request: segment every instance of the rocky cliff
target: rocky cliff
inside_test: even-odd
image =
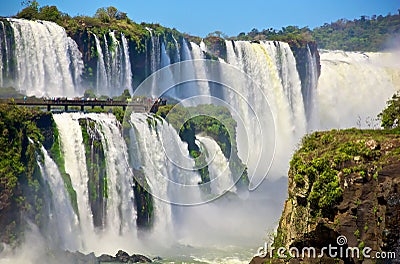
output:
[[[294,155],[290,165],[288,184],[288,195],[274,241],[274,248],[284,247],[288,249],[295,247],[300,250],[306,247],[315,247],[319,255],[322,248],[330,244],[338,246],[337,238],[345,235],[347,242],[341,247],[345,249],[351,247],[359,248],[360,252],[367,247],[371,248],[369,255],[375,256],[376,252],[396,252],[397,261],[400,261],[400,138],[399,131],[362,131],[353,129],[342,131],[317,132],[305,138],[300,148]],[[339,261],[346,263],[371,263],[371,259],[348,256],[344,254],[341,260],[332,258],[326,255],[324,260],[308,258],[292,259],[288,256],[283,259],[262,259],[258,257],[254,258],[252,263],[278,263],[285,262],[296,263],[300,262],[309,263],[335,263]],[[399,263],[392,259],[384,263]]]

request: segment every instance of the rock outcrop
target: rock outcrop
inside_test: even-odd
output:
[[[318,254],[330,244],[340,249],[356,248],[361,252],[359,257],[350,254],[334,259],[325,253],[325,260],[318,258],[305,258],[268,259],[272,263],[281,263],[286,262],[297,263],[301,260],[305,263],[328,263],[338,261],[345,263],[370,263],[377,252],[394,253],[386,259],[386,263],[400,263],[400,135],[389,131],[361,131],[353,129],[344,131],[318,132],[311,135],[304,139],[301,148],[294,154],[289,172],[288,195],[274,242],[274,248],[285,247],[288,251],[291,247],[295,247],[301,251],[306,247],[315,247]],[[362,250],[368,247],[372,250],[368,254],[371,258],[363,257]],[[251,263],[265,263],[266,259],[255,257]],[[339,242],[339,235],[346,240]]]

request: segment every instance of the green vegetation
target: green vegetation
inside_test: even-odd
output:
[[[332,23],[328,24],[327,23],[320,27],[315,28],[312,32],[312,36],[318,44],[319,48],[335,50],[338,49],[352,51],[378,51],[384,49],[388,41],[392,40],[396,37],[400,37],[400,14],[390,15],[384,16],[378,16],[374,15],[371,17],[363,16],[359,19],[354,19],[353,21],[342,19]]]
[[[400,158],[400,153],[396,152],[381,152],[380,146],[386,142],[400,137],[398,131],[394,130],[366,130],[348,129],[339,131],[335,130],[323,132],[316,132],[305,137],[302,142],[301,146],[294,155],[290,163],[291,168],[289,173],[293,176],[293,180],[296,188],[303,190],[307,193],[307,201],[313,216],[331,218],[335,213],[335,206],[339,204],[342,198],[344,177],[358,177],[363,180],[371,179],[377,175],[381,167],[392,159]]]
[[[16,189],[17,189],[21,174],[26,171],[26,164],[24,164],[24,151],[27,147],[28,137],[35,142],[38,142],[43,140],[39,130],[33,121],[36,113],[28,110],[24,108],[20,108],[12,105],[0,105],[0,155],[0,177],[1,189],[11,197],[15,199]]]
[[[79,216],[79,212],[77,202],[77,195],[72,185],[71,179],[69,174],[66,173],[65,167],[65,163],[63,154],[61,150],[61,144],[58,130],[53,120],[53,125],[54,141],[49,153],[51,157],[57,165],[58,168],[63,179],[64,185],[70,198],[72,207],[73,208],[75,213]]]
[[[160,106],[156,115],[163,117],[178,131],[182,140],[188,143],[188,149],[191,156],[195,159],[196,165],[200,166],[206,161],[201,158],[196,159],[200,157],[200,150],[195,142],[195,134],[204,134],[214,139],[220,147],[225,157],[229,159],[229,165],[233,175],[240,176],[240,181],[237,183],[239,187],[248,187],[248,181],[247,170],[237,154],[236,135],[236,122],[232,117],[228,109],[222,106],[208,105],[201,105],[194,107],[190,107],[184,108],[179,106],[168,105],[164,106]],[[203,182],[207,182],[210,180],[207,166],[199,170]]]
[[[44,205],[43,192],[44,184],[39,172],[36,159],[37,150],[39,146],[44,139],[39,130],[35,122],[43,113],[28,109],[16,107],[15,105],[6,105],[0,104],[0,206],[1,210],[0,219],[2,226],[0,233],[0,237],[2,241],[11,244],[18,242],[19,235],[22,230],[21,225],[23,221],[20,216],[23,214],[30,216],[32,221],[39,226],[43,224],[41,215]],[[31,189],[28,195],[22,194],[25,188]]]
[[[399,97],[400,99],[400,94],[399,92],[395,94],[394,94],[392,98],[387,102],[387,106],[378,116],[378,117],[381,121],[381,126],[386,129],[398,128],[398,123],[400,119],[400,102]]]
[[[38,1],[30,1],[23,2],[24,8],[15,16],[18,18],[23,18],[33,20],[45,20],[54,22],[65,28],[68,34],[71,36],[87,31],[99,35],[103,35],[115,30],[122,33],[130,40],[136,43],[136,49],[143,51],[145,50],[145,44],[144,40],[150,36],[150,34],[146,29],[146,27],[151,28],[156,36],[162,36],[173,35],[178,37],[183,35],[174,29],[165,28],[158,24],[152,24],[144,23],[138,24],[132,21],[127,15],[127,13],[123,12],[112,6],[99,8],[96,12],[93,17],[87,16],[80,16],[72,17],[58,10],[56,6],[45,6],[41,7]],[[171,42],[168,46],[175,45]]]
[[[78,119],[81,127],[83,142],[85,147],[86,169],[88,173],[88,181],[89,201],[93,215],[94,225],[97,226],[104,226],[104,217],[105,211],[103,213],[105,201],[108,197],[108,181],[107,176],[105,155],[103,146],[101,140],[101,136],[97,130],[95,121],[88,118]]]
[[[271,28],[265,29],[260,31],[254,28],[248,33],[243,32],[233,39],[254,41],[267,40],[273,40],[289,42],[294,42],[297,47],[301,47],[304,43],[316,41],[319,48],[332,50],[361,51],[378,51],[386,48],[387,42],[392,40],[393,41],[400,36],[400,14],[393,15],[389,14],[386,16],[378,16],[374,15],[370,17],[362,16],[358,19],[351,20],[341,19],[335,22],[325,24],[312,30],[307,27],[300,28],[296,26],[288,26],[278,30]]]
[[[304,47],[309,42],[313,42],[314,40],[311,30],[308,27],[300,28],[296,26],[290,26],[286,27],[283,27],[280,31],[272,28],[265,29],[261,31],[254,28],[249,32],[247,34],[243,32],[236,37],[232,38],[232,39],[252,41],[271,40],[278,41],[282,41],[291,43],[298,48]]]
[[[16,91],[15,88],[11,87],[0,87],[0,98],[23,98],[24,96],[24,95]]]

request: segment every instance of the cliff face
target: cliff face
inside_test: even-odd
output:
[[[344,247],[357,247],[361,250],[366,247],[370,247],[372,251],[370,255],[374,256],[375,252],[397,252],[398,261],[400,254],[400,134],[387,131],[360,131],[355,130],[323,132],[317,132],[304,139],[301,148],[294,154],[289,172],[288,192],[289,196],[285,203],[282,215],[274,242],[275,248],[282,247],[288,248],[295,247],[301,249],[305,247],[316,247],[318,251],[329,244],[337,245],[337,236],[344,236],[348,239]],[[354,258],[342,258],[348,263],[362,263],[362,259]],[[306,259],[306,263],[317,263],[313,259]],[[262,259],[254,258],[253,263],[259,263]]]
[[[0,231],[0,242],[2,242],[13,245],[17,244],[28,221],[35,224],[40,228],[46,225],[48,220],[46,212],[49,210],[49,205],[46,200],[48,189],[46,184],[41,176],[37,160],[42,158],[39,154],[39,141],[45,144],[51,144],[51,139],[52,135],[48,126],[48,122],[52,117],[46,113],[31,111],[11,105],[0,105],[0,164],[0,226],[2,227]]]

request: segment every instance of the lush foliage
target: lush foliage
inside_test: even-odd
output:
[[[380,146],[386,142],[394,138],[398,138],[396,131],[388,130],[362,130],[350,129],[339,131],[334,130],[325,132],[316,132],[305,137],[302,142],[301,146],[294,155],[290,163],[290,172],[289,172],[297,192],[306,194],[306,202],[312,210],[311,214],[315,216],[328,217],[334,215],[336,206],[342,200],[343,184],[343,177],[350,176],[354,178],[365,179],[376,178],[378,171],[389,159],[399,159],[399,153],[386,152],[382,154]]]
[[[33,121],[35,113],[24,108],[20,108],[10,105],[0,105],[0,172],[1,189],[4,190],[12,197],[17,186],[19,177],[25,170],[25,166],[22,159],[24,155],[23,150],[23,142],[27,142],[29,138],[35,142],[42,140],[42,137],[39,130]]]
[[[201,105],[194,107],[190,107],[184,108],[179,106],[167,105],[159,107],[157,114],[165,119],[178,131],[182,140],[187,142],[189,151],[192,157],[196,158],[200,157],[200,151],[195,142],[196,134],[201,134],[206,135],[214,139],[220,147],[225,157],[229,159],[229,165],[233,175],[241,175],[240,187],[244,187],[248,185],[248,178],[245,166],[237,155],[236,134],[236,122],[232,117],[228,109],[222,106],[208,105]],[[203,182],[209,181],[208,168],[204,167],[200,172]],[[195,160],[197,165],[200,165],[205,161],[200,158]]]
[[[312,30],[307,27],[300,28],[296,26],[288,26],[278,30],[271,28],[265,29],[260,31],[254,28],[248,33],[243,32],[233,39],[254,41],[265,40],[274,40],[297,43],[297,46],[301,46],[305,42],[316,41],[319,48],[325,49],[338,50],[336,49],[351,51],[377,51],[387,47],[388,41],[393,40],[394,43],[400,36],[400,14],[385,16],[378,16],[374,15],[371,17],[363,16],[359,19],[351,20],[341,19],[335,22],[325,24]]]
[[[355,51],[376,51],[381,50],[387,47],[389,41],[400,37],[400,14],[385,16],[377,16],[375,15],[371,17],[363,16],[359,19],[354,19],[353,21],[342,19],[332,23],[328,24],[327,23],[320,27],[315,28],[312,32],[312,35],[318,44],[319,48],[335,50],[337,49]]]
[[[397,93],[393,95],[393,97],[387,102],[387,106],[378,116],[381,120],[381,126],[386,129],[395,128],[397,128],[399,124],[398,123],[400,119],[400,93]]]

